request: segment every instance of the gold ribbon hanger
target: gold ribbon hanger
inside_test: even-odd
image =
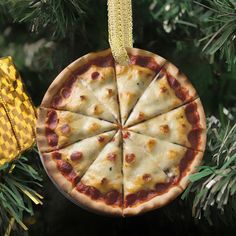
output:
[[[127,53],[126,48],[131,48],[133,47],[132,22],[132,0],[108,0],[108,24],[109,42],[113,56],[115,60],[118,64],[125,65],[129,64],[129,58]]]

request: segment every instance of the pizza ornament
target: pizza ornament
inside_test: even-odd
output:
[[[203,157],[206,140],[206,127],[204,111],[200,100],[194,88],[185,76],[175,66],[158,55],[143,50],[131,48],[127,50],[130,61],[129,65],[122,66],[114,62],[110,49],[101,52],[88,54],[78,59],[62,71],[50,86],[43,99],[39,112],[39,116],[37,124],[37,141],[43,164],[48,174],[56,185],[67,197],[80,206],[98,213],[123,216],[136,215],[164,206],[177,197],[187,187],[189,175],[193,173]]]

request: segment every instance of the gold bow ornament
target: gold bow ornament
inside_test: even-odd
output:
[[[30,98],[27,94],[24,88],[21,78],[14,65],[11,57],[0,58],[0,167],[5,164],[17,158],[21,153],[30,148],[34,145],[35,141],[35,127],[37,114],[36,109],[33,104]]]

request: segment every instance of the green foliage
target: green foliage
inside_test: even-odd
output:
[[[15,22],[19,23],[24,22],[29,23],[31,31],[38,33],[49,29],[49,32],[46,32],[54,38],[65,37],[69,33],[73,33],[78,24],[82,25],[82,22],[85,15],[86,5],[83,1],[71,0],[70,1],[62,0],[55,1],[51,0],[6,0],[4,4],[2,3],[9,10],[8,12]]]
[[[203,23],[205,23],[203,30],[204,37],[198,41],[201,43],[202,42],[206,43],[202,50],[208,55],[212,57],[216,54],[220,60],[225,59],[231,70],[232,65],[236,63],[235,46],[236,20],[236,5],[235,1],[230,1],[226,0],[220,1],[217,0],[211,1],[208,0],[206,5],[199,3],[195,1],[196,4],[203,7],[204,11],[206,8],[209,15]]]
[[[185,192],[182,196],[184,200],[189,194],[192,198],[192,210],[193,216],[199,219],[206,218],[210,224],[211,224],[220,218],[227,224],[234,222],[236,215],[236,206],[235,202],[236,198],[236,124],[233,125],[229,123],[224,126],[215,117],[211,117],[208,121],[208,134],[207,151],[203,165],[198,168],[198,172],[190,176],[191,183]]]
[[[42,197],[35,191],[35,188],[42,187],[40,183],[42,180],[37,171],[33,168],[29,162],[27,157],[22,156],[15,161],[6,164],[0,168],[0,220],[1,224],[0,231],[2,236],[12,218],[22,227],[25,228],[23,221],[25,214],[33,215],[33,210],[32,201],[36,204],[42,203],[41,200]]]

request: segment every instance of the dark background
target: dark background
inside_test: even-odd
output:
[[[54,0],[36,7],[30,5],[33,1],[0,0],[0,56],[11,55],[25,83],[27,89],[35,104],[39,105],[48,87],[58,73],[67,65],[79,57],[89,52],[109,48],[107,30],[107,12],[105,0],[71,1]],[[236,87],[235,64],[229,72],[225,58],[219,58],[217,54],[213,58],[201,52],[204,44],[199,44],[199,39],[205,35],[204,27],[204,9],[198,8],[193,1],[154,0],[133,1],[134,29],[134,47],[140,48],[154,52],[171,61],[185,73],[196,88],[202,100],[207,115],[222,116],[223,107],[234,110],[236,98]],[[199,220],[193,218],[191,212],[191,203],[178,199],[162,209],[151,212],[144,215],[125,219],[104,217],[83,210],[66,199],[55,187],[42,170],[41,171],[44,177],[43,188],[39,190],[45,198],[43,206],[35,207],[35,217],[26,216],[25,222],[31,227],[27,235],[36,236],[112,235],[144,235],[148,236],[161,234],[170,235],[228,235],[231,230],[235,229],[234,224],[227,225],[227,219],[223,222],[217,219],[211,227],[205,219]],[[183,21],[193,23],[194,27],[176,21],[176,16]],[[32,164],[40,161],[34,159]],[[74,7],[75,2],[80,7]],[[169,28],[165,26],[166,20]]]

